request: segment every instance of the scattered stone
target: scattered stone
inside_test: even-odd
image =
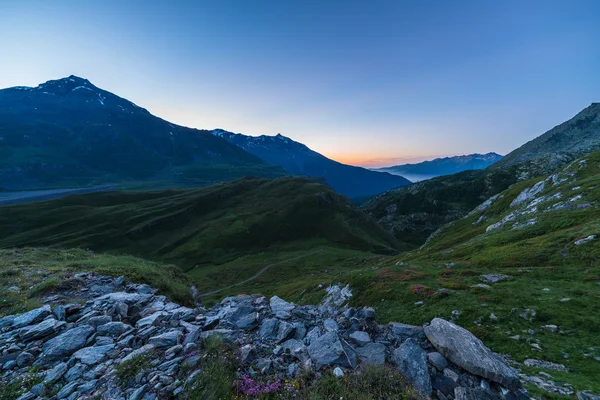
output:
[[[502,274],[485,274],[487,275],[482,275],[480,276],[480,280],[485,283],[493,283],[491,284],[497,283],[503,281],[508,281],[513,279],[513,277],[508,275]]]
[[[335,377],[340,378],[344,376],[344,372],[343,371],[340,367],[336,367],[333,371],[334,376],[337,376]]]
[[[595,239],[596,239],[596,235],[591,235],[587,237],[582,239],[577,240],[573,243],[577,246],[579,246],[586,243],[591,241]]]

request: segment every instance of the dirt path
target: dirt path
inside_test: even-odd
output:
[[[238,286],[242,285],[251,281],[259,277],[270,268],[274,266],[283,264],[303,258],[312,255],[319,253],[323,251],[323,249],[319,249],[293,258],[270,264],[264,267],[253,276],[240,282],[234,284],[220,289],[208,292],[198,295],[202,297],[213,295],[225,290]]]

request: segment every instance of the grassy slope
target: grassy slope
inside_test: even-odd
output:
[[[444,224],[464,215],[489,197],[504,190],[517,181],[516,167],[507,169],[467,171],[452,175],[439,177],[402,188],[389,191],[378,196],[361,205],[361,209],[376,219],[383,226],[393,232],[399,240],[417,246],[423,244],[429,235]]]
[[[312,249],[325,245],[375,252],[394,253],[398,243],[391,235],[355,208],[348,200],[322,185],[306,179],[282,178],[274,181],[263,179],[245,179],[197,190],[129,193],[113,192],[74,196],[44,203],[18,205],[0,208],[0,248],[31,246],[81,247],[121,254],[129,254],[175,263],[187,271],[196,266],[220,264],[231,261],[243,255],[276,250],[290,251]]]
[[[496,351],[511,354],[514,359],[537,358],[563,364],[573,370],[569,372],[545,371],[553,375],[556,381],[570,383],[576,388],[600,391],[600,361],[593,358],[600,356],[600,277],[600,239],[576,246],[573,241],[592,235],[600,235],[600,151],[583,157],[587,163],[576,162],[558,174],[569,179],[553,187],[550,182],[539,196],[547,198],[561,192],[562,198],[542,202],[535,212],[517,217],[516,221],[524,221],[536,217],[536,224],[522,229],[511,230],[513,222],[502,228],[486,233],[486,228],[522,207],[510,207],[511,202],[524,190],[546,177],[515,184],[488,208],[448,225],[422,249],[385,260],[374,270],[365,269],[351,272],[344,280],[350,283],[358,295],[354,300],[358,304],[377,304],[378,313],[386,320],[400,320],[408,323],[421,324],[436,316],[451,317],[453,309],[462,311],[456,322],[475,333]],[[515,277],[512,281],[495,284],[489,290],[470,287],[480,282],[479,276],[486,273],[504,273]],[[574,209],[543,212],[560,201],[574,205]],[[518,316],[525,308],[534,309],[537,314],[530,322]],[[548,324],[558,325],[561,333],[552,333],[539,328]],[[538,340],[543,352],[533,351],[528,340]],[[576,209],[584,203],[593,203],[590,208]],[[514,335],[521,335],[520,341],[509,339]],[[535,331],[534,336],[526,333],[530,328]],[[543,371],[527,368],[528,373]],[[456,263],[450,269],[445,263]],[[423,300],[424,306],[414,305]],[[498,319],[489,318],[493,312]],[[482,215],[485,221],[477,224]],[[449,294],[439,290],[450,289]],[[402,260],[405,265],[395,265]],[[581,198],[570,201],[580,194]]]
[[[42,297],[47,296],[57,290],[75,287],[77,283],[72,274],[79,272],[95,272],[100,275],[123,276],[134,282],[147,283],[159,289],[161,293],[183,304],[193,304],[190,288],[191,280],[175,266],[152,262],[129,256],[114,256],[76,249],[64,250],[37,248],[18,249],[0,250],[0,316],[26,311],[40,306]],[[16,286],[21,290],[9,292],[8,287]]]

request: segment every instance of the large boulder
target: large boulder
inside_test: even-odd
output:
[[[277,296],[273,296],[270,301],[271,312],[278,318],[283,319],[287,319],[291,317],[291,312],[295,307],[294,303],[289,303],[282,299]]]
[[[395,350],[392,356],[393,361],[399,369],[414,386],[421,393],[428,395],[432,394],[432,386],[428,368],[427,355],[415,339],[411,338],[405,341],[400,347]]]
[[[425,334],[434,347],[445,357],[458,366],[474,374],[498,383],[512,390],[518,389],[521,385],[517,373],[511,368],[496,354],[488,348],[477,338],[467,330],[452,323],[439,318],[435,318],[430,325],[425,327]]]

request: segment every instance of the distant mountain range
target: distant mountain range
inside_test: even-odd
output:
[[[552,172],[584,154],[600,149],[600,103],[593,103],[568,121],[561,124],[515,150],[496,163],[483,170],[464,171],[456,174],[438,177],[379,195],[362,205],[362,209],[378,220],[380,224],[395,234],[398,239],[416,245],[420,245],[441,226],[464,216],[489,198],[505,190],[516,183]]]
[[[149,182],[163,181],[172,186],[199,186],[250,175],[266,177],[274,177],[286,175],[282,169],[269,164],[207,131],[182,127],[159,118],[131,102],[95,86],[86,79],[72,76],[62,79],[49,81],[36,87],[16,87],[0,90],[0,189],[19,190],[34,188],[78,187],[102,183]]]
[[[351,198],[355,198],[375,195],[391,189],[405,186],[412,183],[403,177],[383,172],[378,172],[359,167],[346,165],[330,159],[310,149],[303,144],[281,135],[271,136],[264,135],[256,137],[233,133],[220,129],[212,130],[213,135],[220,137],[271,164],[283,167],[289,174],[313,177],[323,177],[330,186],[336,191]]]
[[[414,164],[406,164],[375,169],[377,171],[400,175],[414,182],[430,179],[434,177],[452,174],[468,170],[477,170],[486,168],[491,165],[500,160],[502,156],[493,152],[485,154],[474,154],[450,157],[441,158]]]
[[[341,164],[314,152],[304,145],[279,135],[273,137],[263,136],[256,138],[218,130],[211,131],[187,128],[171,123],[153,115],[130,101],[97,87],[87,80],[76,76],[49,81],[36,87],[16,87],[0,90],[0,190],[9,191],[35,189],[76,188],[109,183],[128,188],[194,187],[251,176],[273,178],[289,174],[323,178],[338,193],[351,197],[372,196],[390,189],[408,185],[409,181],[402,177]]]

